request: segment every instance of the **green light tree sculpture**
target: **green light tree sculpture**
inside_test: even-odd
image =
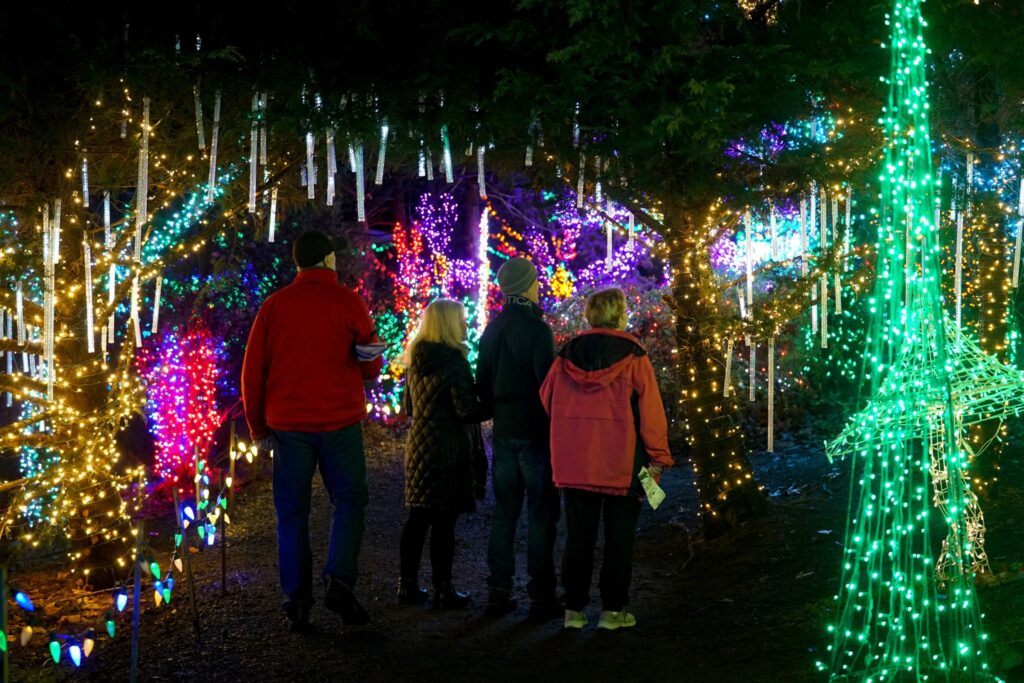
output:
[[[828,448],[829,458],[850,454],[854,469],[836,621],[831,626],[830,662],[819,665],[835,681],[996,681],[985,661],[985,635],[974,589],[974,574],[985,567],[982,514],[964,473],[969,454],[964,437],[965,426],[996,397],[987,393],[995,386],[1017,396],[1024,387],[1020,377],[984,354],[945,317],[940,286],[940,248],[934,199],[937,181],[932,170],[926,64],[929,53],[923,35],[926,24],[920,12],[921,0],[896,0],[887,21],[891,29],[891,70],[888,101],[880,121],[886,131],[885,161],[879,179],[881,184],[877,279],[870,303],[871,317],[865,359],[872,399]],[[942,526],[947,537],[939,553],[933,552],[932,536]]]

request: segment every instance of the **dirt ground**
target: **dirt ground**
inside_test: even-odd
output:
[[[711,542],[690,541],[697,527],[693,480],[685,464],[664,476],[668,499],[657,512],[644,507],[637,536],[631,609],[639,619],[636,629],[611,633],[563,631],[559,620],[539,624],[526,618],[524,542],[519,542],[519,611],[498,620],[486,618],[482,610],[486,594],[486,541],[493,501],[490,494],[477,513],[460,518],[455,572],[457,586],[472,593],[476,603],[467,610],[439,612],[419,607],[397,607],[394,596],[398,564],[398,538],[403,521],[401,440],[376,428],[368,435],[371,495],[357,594],[374,619],[367,627],[346,627],[319,602],[313,610],[314,632],[304,637],[286,632],[279,609],[273,510],[267,476],[240,493],[229,530],[228,595],[221,595],[219,550],[193,555],[203,639],[194,641],[186,589],[178,582],[172,604],[159,608],[145,600],[140,637],[140,681],[554,681],[561,680],[737,683],[821,681],[813,666],[827,644],[824,630],[837,581],[849,481],[848,464],[829,465],[823,454],[820,436],[808,430],[780,437],[776,454],[756,453],[754,466],[773,503],[769,515],[728,537]],[[1024,556],[1024,475],[1019,450],[1006,454],[1004,492],[987,506],[990,557],[1003,582],[980,592],[994,646],[989,659],[1008,681],[1024,681],[1019,652],[1024,651],[1024,582],[1019,565]],[[12,681],[128,681],[130,632],[124,620],[114,642],[103,638],[80,670],[50,662],[44,638],[36,637],[28,648],[12,645]],[[315,557],[324,556],[330,503],[317,480],[312,525]],[[23,579],[53,584],[53,573]],[[593,625],[598,612],[596,586],[590,612]],[[429,562],[425,557],[423,583],[429,586]]]

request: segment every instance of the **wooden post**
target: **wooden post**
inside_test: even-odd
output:
[[[141,578],[142,549],[144,533],[144,520],[140,519],[137,524],[134,568],[133,573],[134,578],[132,630],[130,658],[130,683],[137,683],[138,677],[139,633],[141,602],[140,598]]]
[[[10,679],[8,650],[11,645],[11,640],[8,636],[8,576],[7,578],[8,566],[4,564],[0,566],[0,628],[3,632],[3,636],[7,639],[7,645],[4,649],[2,655],[2,683],[8,683]]]
[[[182,535],[182,552],[185,568],[191,606],[195,636],[197,642],[201,640],[201,634],[195,592],[188,538],[184,524],[177,491],[176,487],[172,487],[173,496],[179,530]],[[198,512],[196,516],[198,523]]]

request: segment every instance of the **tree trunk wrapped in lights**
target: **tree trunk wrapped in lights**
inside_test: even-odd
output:
[[[679,368],[683,390],[681,401],[689,459],[695,472],[704,534],[709,538],[718,537],[765,508],[766,501],[752,474],[735,390],[725,397],[723,387],[725,360],[723,356],[725,341],[716,328],[717,291],[711,281],[712,275],[709,252],[694,240],[684,239],[678,268],[673,286],[672,306],[676,317]],[[668,224],[681,225],[684,217],[668,215]]]

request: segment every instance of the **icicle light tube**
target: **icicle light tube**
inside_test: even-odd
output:
[[[135,234],[133,259],[137,263],[141,262],[143,231],[144,226],[148,219],[148,177],[149,155],[150,119],[150,101],[148,97],[143,99],[143,115],[138,162],[138,172],[135,202]]]
[[[215,198],[215,194],[217,179],[217,159],[219,139],[219,131],[221,107],[221,94],[218,90],[215,95],[213,125],[212,132],[210,156],[207,193],[207,203],[213,203]]]

